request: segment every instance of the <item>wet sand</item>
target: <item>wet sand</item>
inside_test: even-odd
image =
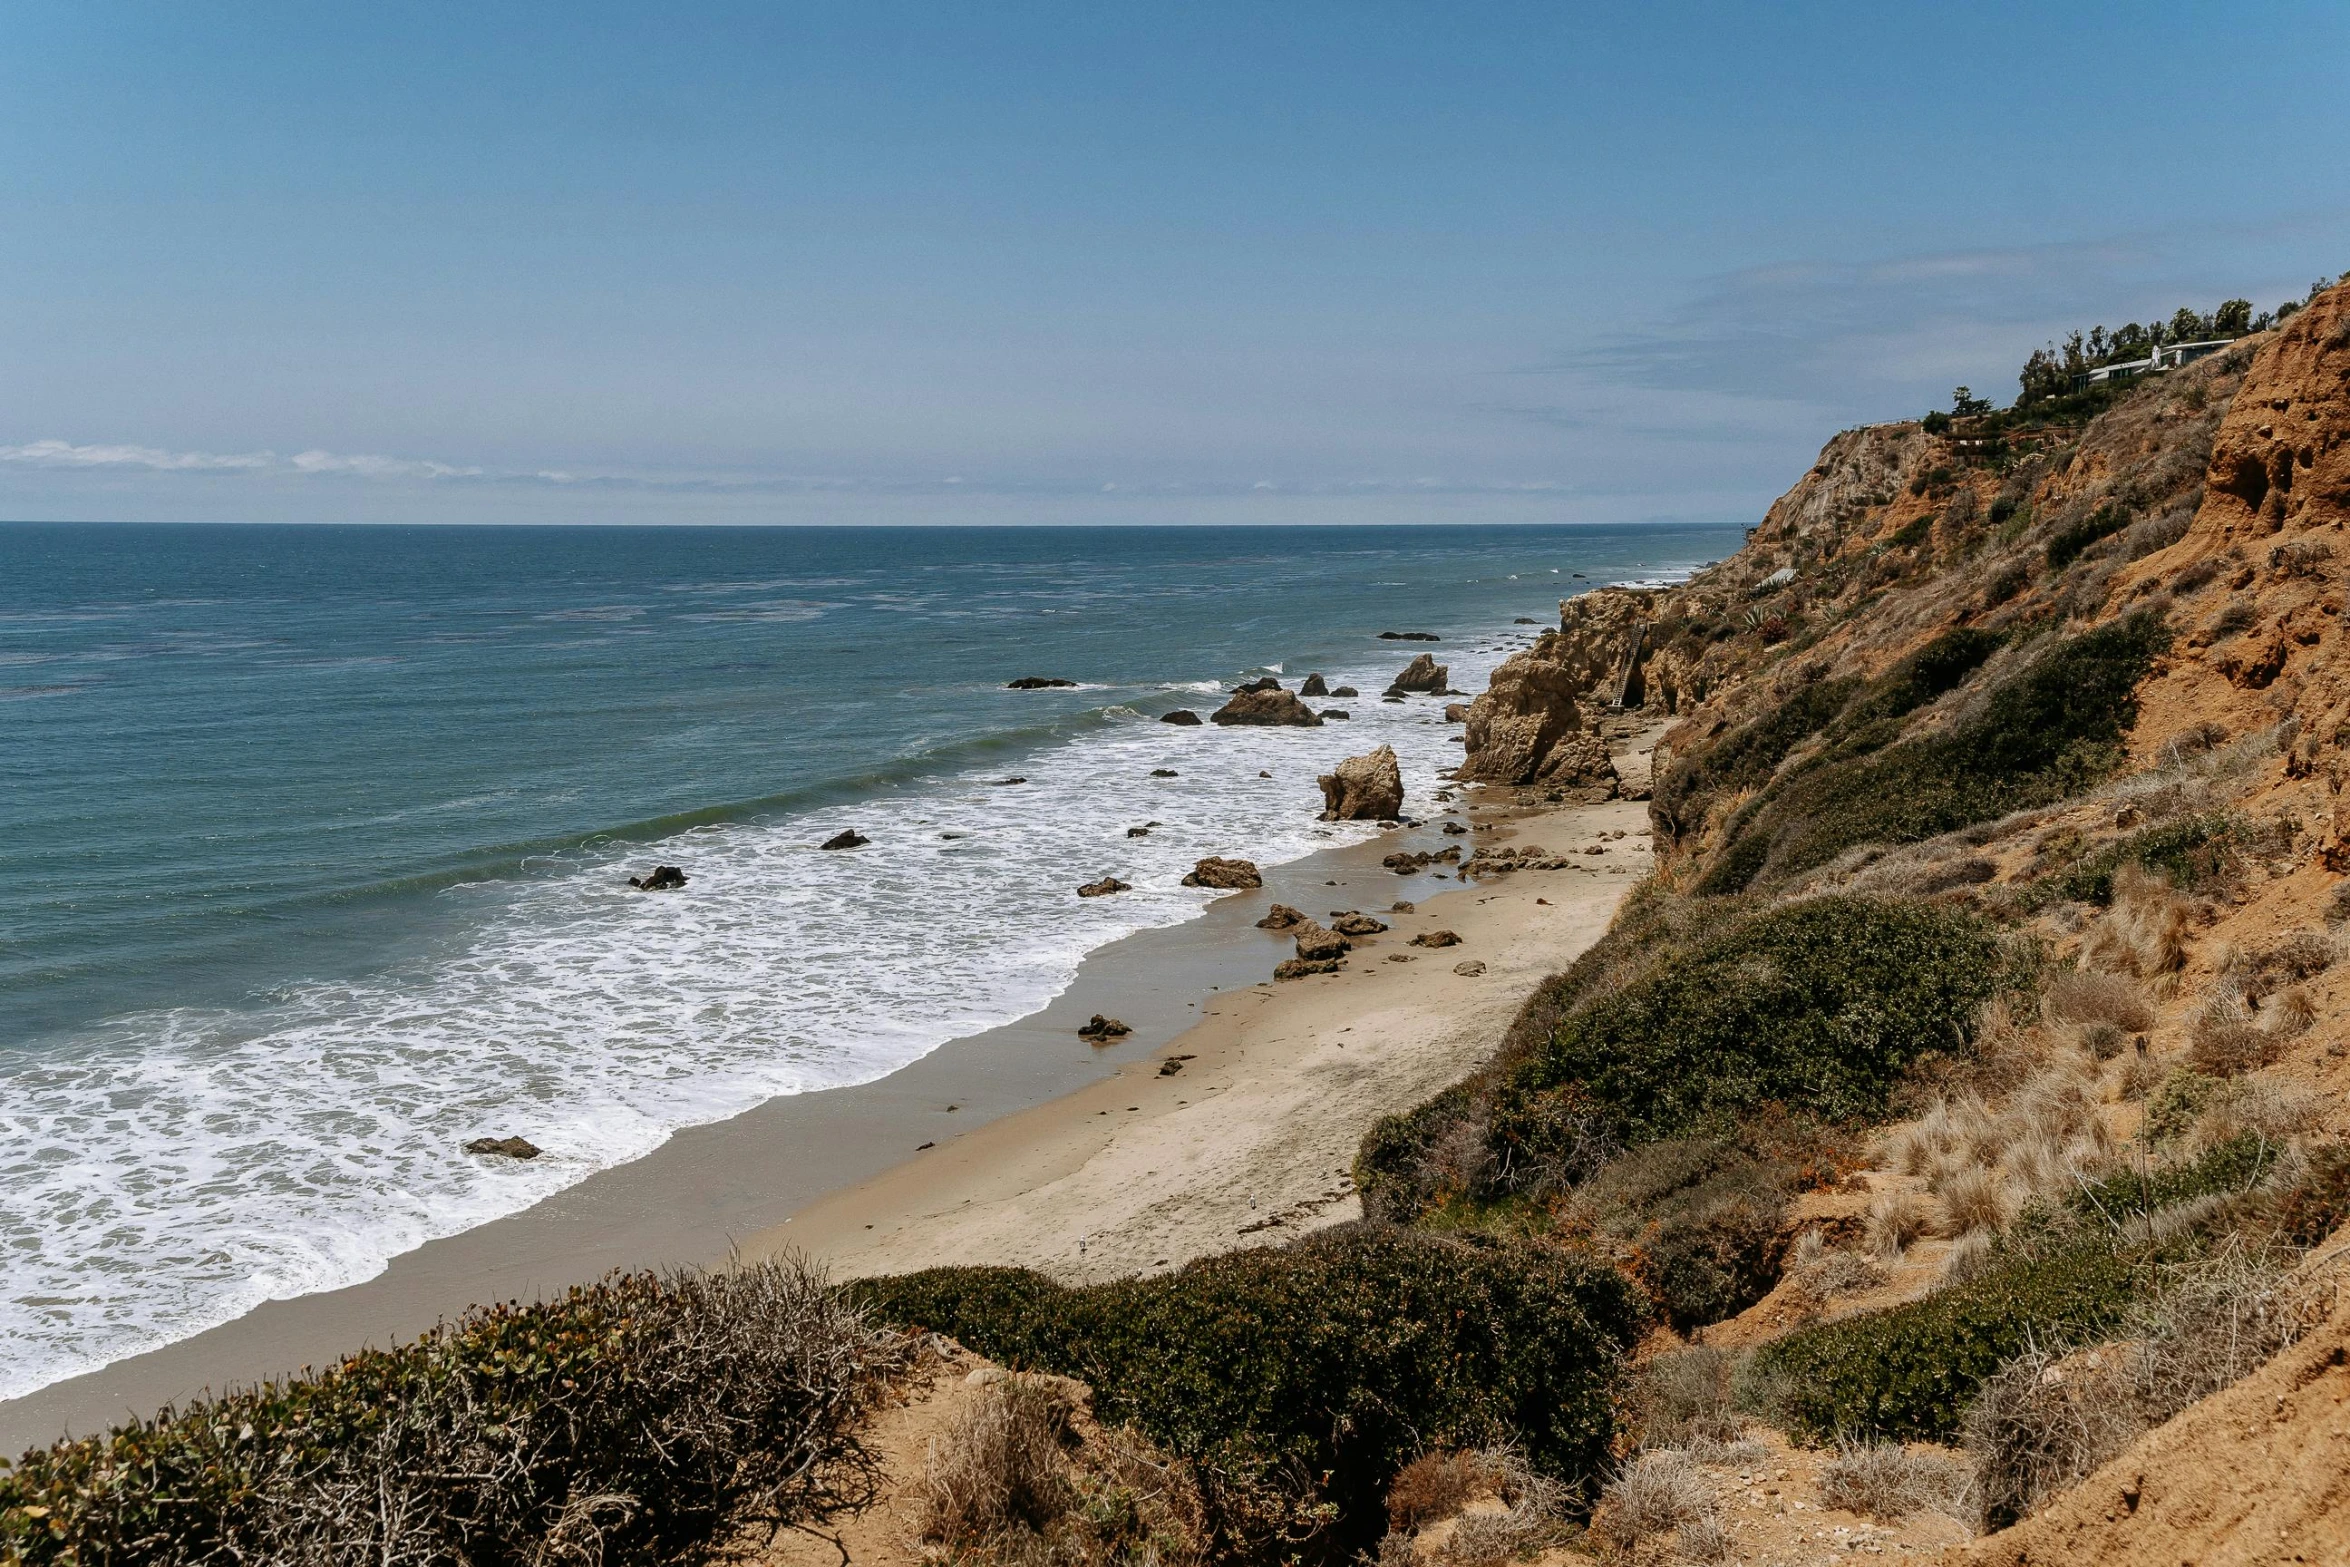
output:
[[[1475,838],[1401,831],[1268,870],[1265,890],[1218,899],[1198,921],[1132,936],[1090,956],[1069,991],[1030,1018],[957,1041],[876,1083],[776,1100],[728,1121],[681,1132],[649,1157],[596,1175],[526,1211],[403,1255],[373,1281],[272,1304],[197,1336],[0,1405],[0,1453],[96,1429],[176,1401],[412,1336],[480,1301],[538,1297],[618,1268],[713,1264],[788,1248],[822,1257],[842,1276],[965,1261],[1028,1262],[1076,1279],[1174,1265],[1205,1252],[1284,1239],[1356,1211],[1344,1174],[1367,1125],[1461,1075],[1490,1051],[1526,994],[1596,937],[1649,862],[1643,805],[1617,800],[1593,807],[1481,810]],[[1419,906],[1354,953],[1344,974],[1273,984],[1265,979],[1291,943],[1253,924],[1277,900],[1324,919],[1332,909],[1383,910],[1400,897]],[[1393,850],[1515,840],[1565,852],[1611,830],[1627,833],[1584,867],[1514,874],[1483,885],[1392,874],[1378,860]],[[1087,1046],[1074,1032],[1095,1011],[1121,1017],[1134,1031],[1110,1047]],[[1411,948],[1410,935],[1443,926],[1462,934],[1459,947]],[[1643,761],[1625,757],[1627,783],[1644,782]],[[1488,965],[1473,979],[1452,972],[1469,958]],[[1169,1055],[1190,1056],[1173,1076],[1159,1075]]]

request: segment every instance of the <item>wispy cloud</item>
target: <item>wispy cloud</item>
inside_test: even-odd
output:
[[[53,438],[0,447],[0,462],[48,468],[196,473],[282,473],[304,475],[341,475],[375,479],[440,478],[483,477],[484,469],[371,454],[342,454],[313,449],[284,458],[273,452],[223,453],[169,450],[152,446],[120,443],[75,443]]]

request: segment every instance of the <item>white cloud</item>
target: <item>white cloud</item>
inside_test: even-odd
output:
[[[251,471],[270,468],[277,461],[272,453],[220,454],[197,452],[172,452],[152,447],[122,444],[75,444],[57,439],[46,439],[18,445],[0,446],[0,461],[46,467],[92,469],[129,468],[157,471]]]

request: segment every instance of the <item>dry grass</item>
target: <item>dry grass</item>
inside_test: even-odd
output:
[[[1919,1511],[1939,1511],[1965,1520],[1974,1516],[1972,1465],[1953,1455],[1928,1449],[1912,1449],[1889,1444],[1846,1445],[1822,1470],[1818,1484],[1822,1504],[1892,1523]]]
[[[2045,1011],[2054,1021],[2080,1026],[2101,1023],[2110,1025],[2129,1035],[2148,1032],[2156,1022],[2155,1010],[2141,988],[2119,974],[2075,971],[2061,974],[2050,983],[2043,998]]]
[[[1937,1102],[1921,1117],[1890,1135],[1880,1151],[1881,1162],[1902,1174],[1923,1177],[1935,1200],[1934,1215],[1940,1232],[1955,1239],[2000,1230],[2034,1199],[2067,1190],[2114,1159],[2114,1144],[2099,1112],[2099,1084],[2092,1068],[2077,1058],[2036,1071],[1996,1109],[1972,1093]],[[1881,1257],[1888,1254],[1872,1208],[1871,1239]]]
[[[1943,1232],[1956,1239],[1977,1231],[1995,1232],[2005,1226],[2013,1215],[2008,1186],[1996,1170],[1972,1165],[1954,1172],[1942,1185],[1938,1194]]]
[[[2174,972],[2184,965],[2193,905],[2160,875],[2129,864],[2114,872],[2112,905],[2090,928],[2084,939],[2078,960],[2081,970],[2146,978]]]
[[[1483,1495],[1499,1495],[1504,1478],[1504,1469],[1484,1453],[1427,1453],[1404,1468],[1389,1486],[1386,1503],[1390,1532],[1409,1535],[1431,1523],[1456,1515],[1464,1505]]]
[[[1642,1371],[1636,1388],[1637,1410],[1641,1441],[1652,1447],[1683,1446],[1700,1441],[1735,1441],[1743,1425],[1732,1409],[1734,1359],[1722,1349],[1700,1346],[1657,1355]]]
[[[1452,1567],[1498,1567],[1558,1542],[1570,1531],[1566,1516],[1567,1493],[1558,1483],[1532,1472],[1518,1455],[1508,1450],[1491,1450],[1476,1456],[1501,1474],[1500,1494],[1506,1508],[1498,1512],[1481,1511],[1462,1515],[1438,1556]]]
[[[1904,1191],[1879,1192],[1872,1200],[1867,1213],[1865,1233],[1868,1245],[1877,1257],[1888,1263],[1898,1261],[1911,1242],[1931,1234],[1932,1213],[1928,1203],[1916,1193]]]
[[[1059,1385],[1041,1378],[1011,1377],[988,1388],[947,1432],[932,1441],[922,1490],[923,1538],[951,1545],[968,1545],[1019,1526],[1041,1532],[1066,1514],[1075,1501],[1072,1467],[1063,1449],[1073,1442],[1073,1401]]]
[[[1665,1448],[1636,1456],[1605,1489],[1591,1528],[1602,1538],[1629,1547],[1646,1538],[1669,1533],[1712,1515],[1716,1502],[1713,1486],[1693,1459],[1684,1452]]]
[[[1714,1564],[1728,1560],[1734,1547],[1734,1542],[1728,1529],[1717,1513],[1709,1513],[1680,1526],[1675,1532],[1676,1553],[1686,1561],[1703,1564]]]
[[[1822,1301],[1876,1287],[1887,1279],[1881,1264],[1853,1251],[1828,1247],[1817,1226],[1806,1229],[1799,1237],[1791,1253],[1787,1274],[1794,1284],[1815,1301]]]
[[[2213,994],[2197,1012],[2190,1023],[2188,1057],[2197,1070],[2211,1077],[2230,1077],[2262,1067],[2274,1060],[2280,1042],[2262,1030],[2240,992],[2226,986]]]

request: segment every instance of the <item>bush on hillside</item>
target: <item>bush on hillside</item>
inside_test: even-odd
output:
[[[1498,1087],[1491,1119],[1497,1150],[1532,1165],[1552,1157],[1548,1103],[1565,1091],[1589,1102],[1628,1144],[1724,1130],[1745,1115],[1773,1105],[1799,1106],[1826,1123],[1880,1120],[1906,1072],[1930,1055],[1968,1053],[1978,1008],[2017,976],[1997,932],[1976,917],[1947,907],[1854,897],[1824,897],[1752,914],[1636,980],[1577,1009]]]
[[[2133,865],[2163,873],[2173,885],[2189,892],[2205,892],[2222,882],[2239,857],[2243,826],[2228,813],[2211,813],[2154,826],[2093,853],[2042,884],[2042,900],[2072,900],[2108,905],[2113,901],[2113,875],[2124,866]]]
[[[1723,1320],[1765,1296],[1778,1281],[1785,1252],[1784,1217],[1793,1188],[1790,1171],[1721,1139],[1691,1138],[1650,1144],[1612,1161],[1576,1190],[1575,1207],[1624,1261],[1676,1332]]]
[[[481,1308],[406,1347],[351,1356],[329,1370],[201,1402],[96,1436],[30,1452],[0,1478],[0,1561],[86,1564],[463,1562],[485,1567],[579,1559],[620,1565],[697,1559],[743,1525],[814,1523],[871,1500],[877,1468],[858,1436],[881,1381],[910,1364],[908,1343],[870,1330],[808,1269],[766,1263],[722,1274],[619,1275],[540,1305]]]
[[[2062,571],[2095,544],[2130,525],[2133,519],[2130,513],[2118,506],[2109,504],[2052,535],[2046,547],[2047,564],[2052,571]]]
[[[1857,844],[1914,842],[2078,792],[2117,767],[2137,711],[2134,689],[2168,638],[2156,616],[2143,613],[2065,641],[1992,689],[1978,711],[1948,730],[1857,755],[1827,755],[1778,779],[1732,826],[1728,841],[1697,885],[1702,894],[1736,893],[1760,882],[1778,881],[1826,863]]]
[[[1552,1251],[1454,1240],[1384,1227],[1356,1227],[1275,1250],[1244,1251],[1195,1262],[1176,1273],[1069,1289],[1020,1268],[946,1268],[854,1285],[855,1296],[885,1320],[941,1332],[1012,1367],[1063,1374],[1090,1383],[1103,1421],[1128,1422],[1196,1467],[1223,1552],[1284,1555],[1306,1545],[1333,1558],[1376,1540],[1386,1485],[1420,1451],[1515,1444],[1542,1473],[1582,1486],[1602,1470],[1614,1432],[1612,1406],[1626,1352],[1646,1316],[1630,1284],[1614,1270]]]

